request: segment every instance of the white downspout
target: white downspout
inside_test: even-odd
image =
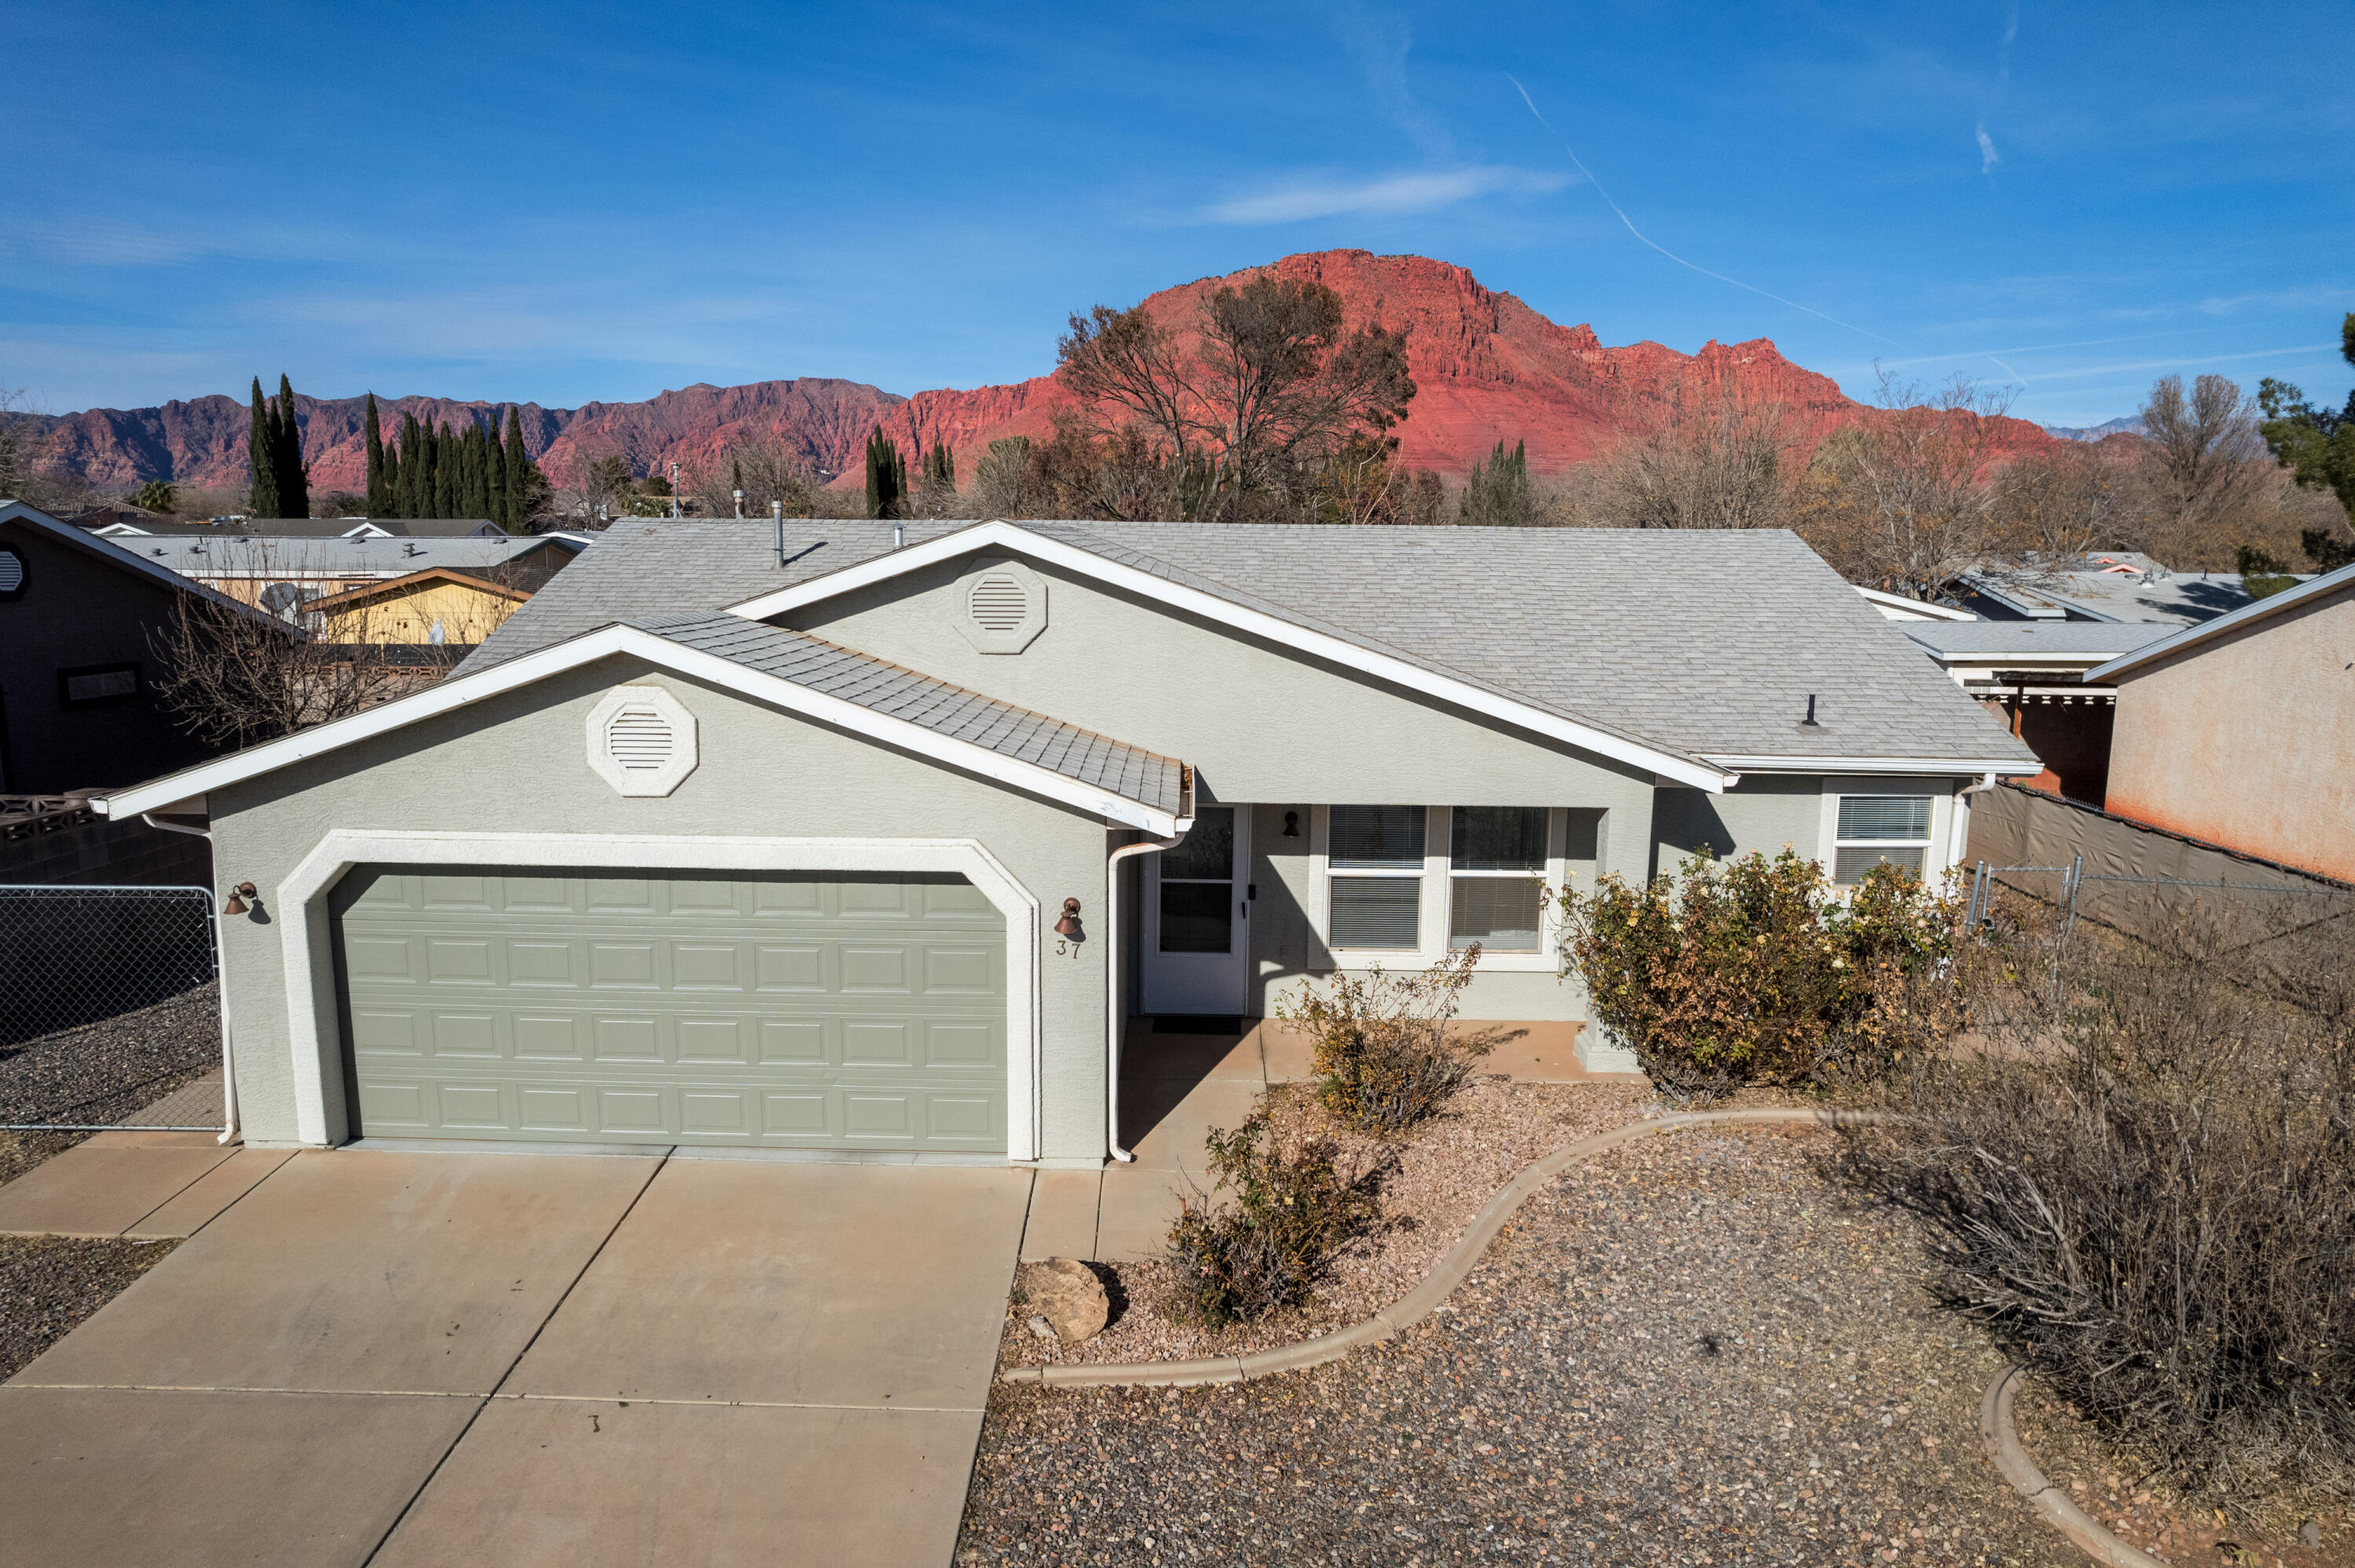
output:
[[[1107,994],[1108,1018],[1107,1140],[1109,1157],[1121,1163],[1133,1163],[1135,1156],[1122,1146],[1119,1130],[1119,1087],[1122,1044],[1124,1022],[1121,989],[1122,952],[1119,938],[1120,890],[1118,881],[1119,863],[1128,858],[1166,850],[1181,844],[1191,823],[1190,814],[1181,824],[1176,835],[1166,840],[1149,840],[1114,849],[1108,857],[1106,941],[1108,952]]]
[[[1998,775],[1990,770],[1977,783],[1966,787],[1956,793],[1953,828],[1950,836],[1949,871],[1959,867],[1966,852],[1969,810],[1967,802],[1969,796],[1993,789],[1998,780]]]
[[[229,991],[225,944],[217,910],[208,914],[215,930],[218,1001],[221,1027],[222,1059],[224,1075],[224,1130],[216,1141],[228,1144],[240,1136],[239,1109],[229,1022]],[[152,812],[143,813],[141,820],[152,828],[200,837],[211,844],[211,833],[207,830],[161,821]],[[215,881],[218,879],[218,867],[214,866]],[[209,891],[217,895],[218,887]]]

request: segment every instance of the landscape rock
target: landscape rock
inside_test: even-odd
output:
[[[1034,1333],[1043,1320],[1055,1337],[1066,1344],[1082,1343],[1103,1330],[1110,1318],[1110,1299],[1097,1275],[1084,1263],[1071,1258],[1056,1258],[1024,1265],[1018,1284],[1034,1313],[1030,1320]]]

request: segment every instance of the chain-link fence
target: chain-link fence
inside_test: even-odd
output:
[[[116,1122],[219,1064],[220,1043],[217,980],[217,933],[212,892],[205,887],[0,885],[0,1125],[77,1127]]]

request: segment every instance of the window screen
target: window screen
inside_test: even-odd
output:
[[[1912,871],[1918,876],[1923,873],[1924,851],[1922,847],[1874,846],[1840,846],[1836,853],[1834,879],[1836,884],[1845,885],[1859,883],[1877,865],[1884,863]]]
[[[1840,842],[1925,839],[1929,836],[1932,804],[1931,797],[1845,796],[1838,800],[1838,837]]]
[[[1452,813],[1449,941],[1458,948],[1477,942],[1487,951],[1535,952],[1541,947],[1540,911],[1546,863],[1548,811],[1541,808],[1456,807]]]
[[[1420,806],[1334,806],[1328,810],[1328,943],[1331,947],[1418,951],[1422,946],[1420,922],[1426,833],[1427,809]]]
[[[1332,869],[1394,867],[1420,871],[1424,854],[1425,809],[1419,806],[1334,806],[1329,811],[1328,858]]]
[[[1457,872],[1473,871],[1520,872],[1541,874],[1545,869],[1547,813],[1543,808],[1458,808],[1453,813],[1452,869]]]
[[[1377,876],[1332,878],[1328,941],[1332,947],[1412,950],[1420,948],[1419,913],[1422,885],[1421,876]]]

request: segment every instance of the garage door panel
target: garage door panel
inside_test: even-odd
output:
[[[867,876],[570,877],[549,872],[358,868],[334,895],[346,1031],[362,1134],[1004,1150],[1006,1136],[1005,940],[997,911],[962,878]]]

